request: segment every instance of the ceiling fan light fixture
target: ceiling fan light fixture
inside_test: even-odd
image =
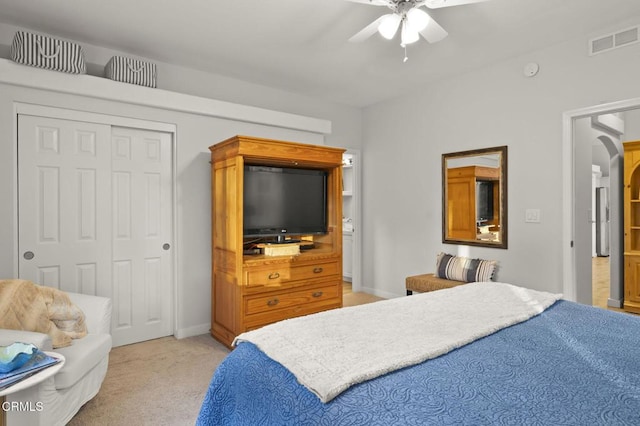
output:
[[[408,24],[414,31],[419,32],[426,28],[431,18],[427,13],[420,9],[416,7],[409,10],[406,15],[406,20]]]
[[[419,39],[419,35],[418,31],[413,28],[409,25],[404,20],[402,24],[401,39],[401,45],[404,46],[417,42]]]
[[[397,31],[401,21],[401,17],[395,13],[386,15],[378,27],[378,32],[385,38],[389,40],[393,39]]]

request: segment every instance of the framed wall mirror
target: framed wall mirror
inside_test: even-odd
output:
[[[443,243],[471,245],[507,249],[507,145],[489,148],[442,154],[442,188],[443,200],[442,227]]]

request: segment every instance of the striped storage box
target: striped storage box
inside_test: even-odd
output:
[[[82,74],[86,73],[86,67],[83,50],[80,45],[46,36],[31,33],[22,31],[18,31],[15,35],[10,50],[10,56],[12,60],[18,63],[31,66],[53,70],[76,74]]]
[[[117,81],[156,88],[156,79],[157,73],[155,64],[148,62],[120,56],[114,56],[109,61],[105,67],[105,76],[110,79]]]

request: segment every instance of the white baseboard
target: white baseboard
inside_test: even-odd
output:
[[[619,308],[623,308],[623,302],[622,300],[612,299],[609,298],[607,301],[607,305],[608,307]]]
[[[405,294],[401,294],[401,295],[367,287],[361,287],[360,291],[366,293],[370,294],[386,299],[391,299],[399,297],[405,296]]]
[[[199,335],[204,334],[209,334],[211,325],[208,323],[203,324],[181,329],[176,330],[175,334],[174,334],[177,339],[181,339],[185,338]]]

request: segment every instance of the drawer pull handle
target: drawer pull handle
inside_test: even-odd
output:
[[[279,299],[275,298],[277,299],[272,299],[268,301],[267,300],[267,305],[270,306],[275,306],[279,303]]]
[[[268,279],[276,279],[280,277],[280,274],[278,272],[274,272],[269,274]]]
[[[319,273],[323,272],[323,268],[321,267],[317,267],[313,269],[313,273]]]
[[[322,291],[319,291],[312,293],[312,297],[317,298],[322,296],[323,294],[323,292]]]

